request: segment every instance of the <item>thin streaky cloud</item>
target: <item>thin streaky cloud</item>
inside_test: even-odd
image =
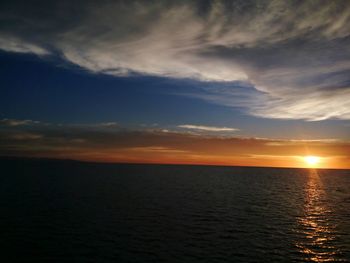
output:
[[[183,125],[178,125],[179,128],[189,129],[198,130],[214,132],[225,132],[230,131],[235,132],[233,131],[238,131],[240,130],[235,128],[221,127],[210,126],[196,125],[185,124]]]
[[[5,119],[0,120],[0,125],[11,126],[16,126],[29,125],[40,124],[40,122],[39,121],[27,120],[10,119],[5,118]]]

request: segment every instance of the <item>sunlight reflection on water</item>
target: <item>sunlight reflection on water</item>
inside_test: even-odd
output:
[[[337,257],[340,253],[339,249],[333,245],[333,242],[336,238],[336,226],[329,220],[333,212],[332,208],[327,205],[327,194],[324,189],[322,181],[316,169],[310,169],[307,182],[305,186],[305,193],[304,197],[305,201],[304,206],[304,214],[298,218],[298,232],[301,236],[301,239],[296,244],[300,252],[305,256],[305,260],[316,262],[322,262],[339,261],[339,258]]]

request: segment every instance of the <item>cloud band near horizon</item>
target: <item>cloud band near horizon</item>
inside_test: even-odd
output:
[[[108,162],[175,163],[229,165],[303,167],[302,156],[311,155],[317,155],[324,159],[321,167],[332,168],[349,168],[350,152],[350,142],[346,141],[330,139],[316,140],[291,140],[243,137],[225,137],[215,134],[195,134],[182,131],[176,131],[157,129],[128,129],[118,125],[108,125],[104,123],[84,125],[80,124],[52,124],[32,121],[22,122],[15,120],[11,122],[0,122],[0,156],[43,157]],[[15,122],[19,125],[10,125]]]

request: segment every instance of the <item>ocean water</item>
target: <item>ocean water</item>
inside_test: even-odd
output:
[[[320,170],[191,166],[90,164],[68,161],[2,160],[0,182],[0,228],[0,262],[335,262],[350,262],[350,170]]]

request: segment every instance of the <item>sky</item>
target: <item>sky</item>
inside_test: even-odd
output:
[[[107,162],[135,162],[300,167],[307,166],[302,156],[313,155],[322,157],[318,167],[333,168],[350,168],[350,2],[346,0],[322,1],[277,1],[272,0],[198,1],[12,1],[0,2],[0,155],[59,158]]]

